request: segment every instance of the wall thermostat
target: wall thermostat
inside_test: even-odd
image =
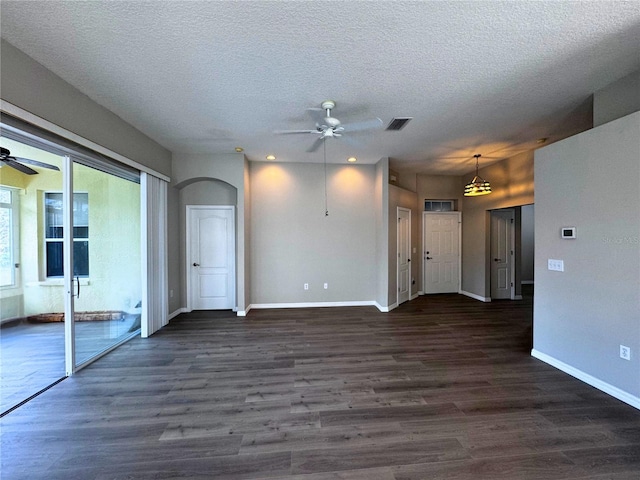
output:
[[[566,239],[575,239],[576,237],[576,228],[574,227],[562,227],[561,230],[561,238]]]

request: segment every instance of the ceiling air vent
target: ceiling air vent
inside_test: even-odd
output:
[[[398,131],[402,129],[413,117],[396,117],[395,119],[394,117],[386,128],[387,131]]]

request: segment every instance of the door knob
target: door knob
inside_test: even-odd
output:
[[[195,267],[197,267],[201,265],[199,264],[194,262],[193,265]]]
[[[433,258],[428,256],[427,255],[426,260],[430,260]]]
[[[494,258],[494,262],[500,262],[501,260],[502,259],[496,258]]]

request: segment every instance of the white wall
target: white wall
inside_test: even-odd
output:
[[[373,165],[327,165],[327,195],[329,216],[325,216],[324,166],[319,164],[250,162],[251,211],[251,303],[253,307],[268,304],[371,302],[376,298],[376,254],[375,187],[376,171]],[[303,290],[304,283],[309,283],[309,290]],[[328,283],[328,290],[323,288],[324,283]]]
[[[640,408],[640,189],[640,111],[536,151],[535,162],[536,194],[535,239],[534,354],[600,388]],[[566,240],[559,238],[562,226],[576,226],[578,239]],[[565,272],[548,271],[547,259],[560,259],[564,261]],[[632,348],[631,362],[619,358],[619,344]]]

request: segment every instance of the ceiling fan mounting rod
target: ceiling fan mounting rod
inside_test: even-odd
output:
[[[334,101],[330,100],[325,100],[321,105],[321,106],[326,112],[327,117],[331,117],[331,110],[336,107],[334,106],[336,105]]]

